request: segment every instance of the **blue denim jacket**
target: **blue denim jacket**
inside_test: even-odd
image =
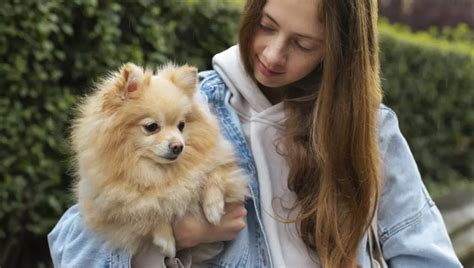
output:
[[[416,165],[408,146],[399,129],[396,116],[392,110],[382,105],[379,112],[379,143],[384,165],[384,186],[378,213],[378,233],[384,257],[390,267],[461,267],[453,249],[439,211],[425,189]],[[207,100],[211,109],[218,117],[222,131],[233,144],[241,165],[251,177],[250,187],[253,199],[246,203],[247,215],[247,225],[233,241],[226,242],[224,252],[211,262],[211,267],[273,267],[264,230],[260,219],[259,190],[256,170],[251,152],[249,151],[240,128],[239,120],[229,103],[231,95],[226,86],[217,73],[213,71],[200,72],[200,88]],[[131,257],[123,251],[110,249],[105,241],[101,241],[83,224],[76,204],[66,212],[48,236],[50,251],[55,267],[130,267]],[[358,262],[362,267],[371,267],[371,253],[365,236],[360,243]]]

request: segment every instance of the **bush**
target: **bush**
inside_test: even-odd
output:
[[[458,42],[464,42],[471,47],[474,42],[474,31],[472,31],[468,25],[464,23],[461,23],[455,27],[445,26],[441,28],[435,27],[430,27],[427,32],[435,38]]]
[[[150,0],[130,1],[62,0],[46,1],[24,0],[19,4],[15,1],[6,1],[0,10],[0,91],[0,175],[0,267],[29,267],[51,265],[45,237],[72,201],[70,190],[71,179],[68,173],[68,123],[76,96],[83,94],[98,77],[128,61],[151,66],[159,65],[170,59],[180,63],[188,62],[202,69],[209,69],[211,56],[235,43],[239,7],[220,0],[194,1]]]
[[[419,166],[423,179],[430,186],[447,184],[452,185],[459,182],[463,185],[473,185],[474,173],[474,150],[472,150],[474,128],[474,77],[472,73],[474,69],[474,51],[471,44],[464,40],[460,42],[450,42],[445,39],[435,39],[432,33],[411,33],[406,27],[389,25],[382,21],[379,26],[380,36],[382,75],[382,82],[385,93],[385,102],[397,112],[401,128],[409,143]],[[468,32],[468,36],[472,36],[472,32]]]

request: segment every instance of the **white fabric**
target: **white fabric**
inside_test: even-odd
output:
[[[264,228],[268,239],[272,260],[275,267],[319,267],[319,261],[315,253],[307,248],[297,233],[296,224],[281,222],[290,219],[295,219],[296,212],[289,214],[291,206],[296,198],[295,194],[288,189],[287,184],[288,166],[282,156],[277,152],[276,145],[283,129],[284,112],[282,103],[272,105],[254,82],[246,73],[241,62],[238,46],[234,46],[216,55],[213,59],[213,67],[225,82],[232,94],[230,101],[231,106],[236,110],[240,120],[246,141],[254,157],[257,171],[260,190],[260,204]]]

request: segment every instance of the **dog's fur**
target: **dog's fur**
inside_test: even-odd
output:
[[[157,245],[165,256],[174,257],[176,248],[171,222],[186,214],[203,215],[211,224],[218,224],[224,212],[224,202],[243,201],[247,191],[247,178],[238,166],[230,143],[220,134],[217,122],[206,106],[195,99],[197,88],[197,71],[194,67],[167,65],[154,74],[129,62],[98,84],[95,91],[84,99],[78,106],[78,116],[73,122],[71,139],[75,157],[77,177],[75,191],[83,219],[90,228],[111,243],[113,247],[127,249],[131,255],[150,243]],[[177,158],[173,159],[176,155],[171,148],[176,144],[185,146]],[[160,129],[153,130],[153,123],[159,124]],[[179,129],[180,122],[185,122],[184,129]]]

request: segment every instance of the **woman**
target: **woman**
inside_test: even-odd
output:
[[[381,103],[377,38],[376,33],[377,12],[375,0],[348,1],[344,0],[249,0],[245,7],[240,33],[240,44],[215,56],[213,60],[214,71],[201,72],[201,89],[219,118],[223,131],[234,144],[242,165],[252,178],[250,186],[253,198],[244,207],[240,204],[227,204],[226,214],[218,227],[203,224],[190,217],[178,221],[174,228],[178,247],[182,249],[202,243],[229,240],[223,253],[208,262],[211,266],[248,267],[336,267],[373,266],[375,257],[368,230],[376,214],[377,236],[386,262],[392,267],[460,267],[438,210],[425,190],[409,148],[399,130],[395,114]],[[143,252],[132,258],[122,252],[112,252],[80,223],[77,208],[73,207],[63,217],[49,237],[53,260],[56,266],[96,266],[100,265],[145,267],[151,263],[164,265],[162,256],[149,252]],[[183,249],[171,265],[190,264]]]

